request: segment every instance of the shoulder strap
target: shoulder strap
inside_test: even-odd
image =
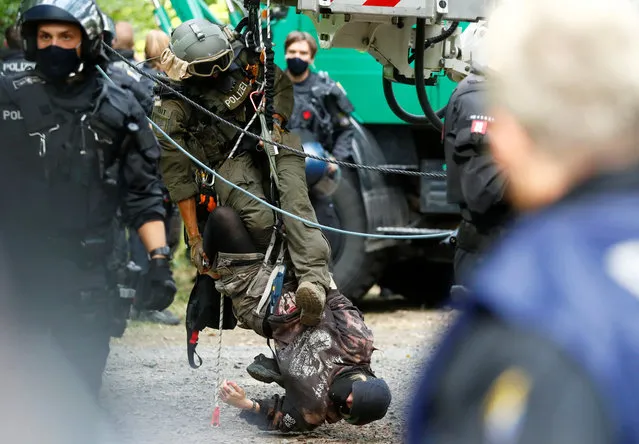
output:
[[[53,112],[53,107],[44,86],[46,82],[39,76],[28,73],[13,77],[3,77],[1,78],[8,95],[13,103],[19,108],[23,115],[26,128],[29,133],[36,133],[56,126],[55,118]]]

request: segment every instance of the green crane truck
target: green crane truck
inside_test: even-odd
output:
[[[409,234],[441,232],[442,238],[422,240],[367,239],[362,237],[342,236],[337,246],[333,244],[334,277],[341,290],[354,301],[360,298],[375,284],[421,303],[436,303],[446,293],[452,281],[452,249],[443,233],[455,229],[459,221],[458,209],[446,203],[446,179],[384,174],[363,170],[343,170],[343,181],[333,198],[340,228],[358,232]],[[333,48],[329,50],[320,49],[315,59],[315,70],[325,71],[344,88],[355,107],[354,118],[358,132],[353,161],[357,163],[418,171],[445,171],[444,156],[441,141],[441,132],[428,123],[410,124],[400,119],[392,110],[382,84],[382,67],[369,53],[347,48]],[[284,40],[291,30],[303,30],[317,36],[315,25],[309,17],[297,13],[294,7],[276,6],[271,9],[271,26],[277,65],[284,67]],[[226,18],[216,14],[201,0],[172,0],[171,4],[180,22],[195,18],[206,18],[216,23],[227,22],[235,26],[245,14],[242,3],[227,0]],[[426,91],[430,102],[436,110],[445,106],[455,85],[444,75],[432,76]],[[394,98],[407,113],[421,113],[414,86],[394,84]],[[166,10],[155,0],[157,22],[165,32],[170,32],[171,22]]]

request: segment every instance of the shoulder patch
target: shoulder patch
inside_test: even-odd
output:
[[[27,76],[23,77],[17,79],[12,82],[14,89],[17,90],[25,86],[42,83],[45,83],[45,81],[39,77],[30,75],[31,76]]]
[[[246,82],[242,81],[236,83],[233,89],[223,100],[224,105],[230,110],[234,110],[240,106],[250,94],[252,89]]]
[[[502,372],[494,381],[485,396],[483,402],[483,418],[484,428],[488,442],[516,442],[520,430],[524,422],[532,383],[531,379],[525,371],[519,368],[511,367]]]

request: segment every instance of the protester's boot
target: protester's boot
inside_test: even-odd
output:
[[[270,383],[274,382],[283,387],[283,380],[276,360],[271,358],[267,358],[264,354],[260,354],[254,358],[254,362],[247,367],[247,372],[256,380],[266,383]]]
[[[322,286],[308,282],[303,282],[299,284],[296,293],[296,304],[301,310],[300,320],[303,325],[310,326],[316,326],[320,322],[326,300],[326,291]]]

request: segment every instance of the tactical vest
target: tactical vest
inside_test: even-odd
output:
[[[244,128],[254,114],[254,109],[249,97],[254,89],[254,81],[262,77],[263,72],[256,55],[251,55],[240,41],[233,41],[232,45],[236,56],[234,61],[225,76],[221,77],[218,83],[213,86],[199,87],[185,84],[184,91],[187,96],[216,115],[239,126]],[[187,124],[187,128],[192,137],[187,142],[191,151],[203,155],[202,159],[207,159],[210,166],[215,167],[225,159],[240,135],[239,131],[199,110],[193,109]],[[242,142],[246,149],[254,147],[258,142],[255,138],[244,136]],[[248,130],[254,133],[260,134],[260,120],[256,119]],[[254,101],[258,104],[261,97],[257,97]]]
[[[316,140],[326,149],[330,150],[332,147],[333,125],[331,112],[325,107],[325,99],[336,85],[327,75],[312,74],[312,78],[307,80],[313,83],[309,89],[301,91],[298,87],[295,92],[295,99],[294,108],[290,119],[288,123],[288,128],[293,131],[307,131],[313,134]]]
[[[36,74],[26,73],[17,77],[4,77],[0,79],[0,94],[8,97],[12,107],[3,110],[2,135],[11,145],[1,152],[1,174],[3,201],[8,214],[15,214],[14,222],[23,225],[18,228],[24,232],[26,224],[33,224],[33,234],[37,236],[108,241],[105,237],[112,234],[112,224],[119,204],[118,179],[119,162],[124,156],[123,143],[127,135],[126,116],[133,108],[131,95],[92,74],[69,96],[61,95]]]

